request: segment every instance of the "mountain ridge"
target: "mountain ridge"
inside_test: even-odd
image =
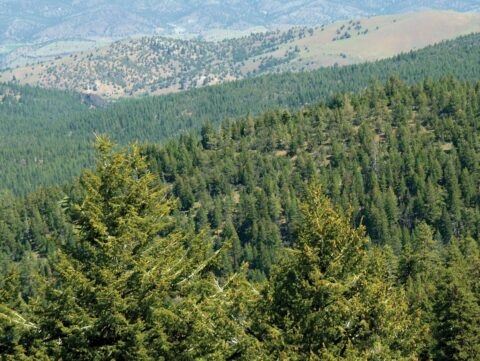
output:
[[[316,25],[342,19],[365,16],[392,14],[429,9],[463,11],[480,11],[480,4],[474,0],[458,0],[454,1],[436,0],[402,1],[390,0],[386,1],[376,0],[363,1],[351,0],[340,3],[332,0],[301,0],[293,2],[284,0],[248,0],[241,2],[235,0],[217,1],[200,1],[196,0],[184,1],[167,0],[157,1],[133,0],[129,1],[119,0],[115,1],[97,0],[80,1],[76,0],[65,1],[55,0],[1,0],[0,8],[0,44],[7,41],[22,42],[70,38],[75,37],[103,37],[108,36],[119,37],[141,33],[150,34],[160,34],[180,32],[201,33],[215,28],[228,29],[244,29],[257,26],[274,27],[280,25]]]
[[[159,95],[272,73],[308,71],[330,66],[354,64],[386,58],[460,36],[480,31],[480,13],[462,13],[439,11],[422,12],[366,18],[337,22],[321,27],[297,27],[288,30],[253,34],[245,37],[213,42],[193,39],[183,40],[164,37],[144,37],[116,42],[106,46],[61,57],[48,62],[16,68],[0,73],[0,80],[7,81],[14,80],[22,84],[30,84],[77,91],[114,99],[128,96]]]

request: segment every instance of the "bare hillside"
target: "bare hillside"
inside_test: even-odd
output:
[[[381,59],[474,32],[480,32],[480,14],[437,11],[354,19],[313,28],[301,27],[288,30],[253,34],[246,37],[215,42],[196,40],[181,40],[163,37],[143,37],[133,40],[116,42],[105,47],[81,52],[52,61],[5,71],[0,77],[2,81],[14,80],[23,84],[33,84],[53,88],[70,89],[111,98],[149,94],[162,94],[275,72],[312,70],[323,66],[343,65]]]

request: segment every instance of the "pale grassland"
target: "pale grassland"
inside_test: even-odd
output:
[[[80,52],[35,65],[23,66],[0,74],[0,81],[8,81],[14,78],[21,83],[63,88],[92,93],[108,98],[115,98],[148,94],[164,94],[183,90],[175,79],[182,77],[192,87],[216,84],[220,82],[240,79],[254,72],[258,74],[273,72],[311,70],[327,66],[352,64],[386,58],[460,36],[480,31],[480,13],[458,13],[446,11],[429,11],[416,13],[348,20],[313,28],[303,37],[295,37],[257,55],[253,55],[236,64],[232,57],[222,58],[218,49],[212,50],[211,44],[199,43],[188,48],[188,59],[180,54],[170,62],[164,57],[153,54],[148,47],[139,46],[140,42],[135,43],[135,38],[111,45],[101,46],[109,43],[112,39],[98,39],[94,41],[73,41],[53,42],[38,48],[35,55],[46,58],[76,50]],[[246,33],[216,29],[204,35],[205,39],[222,39],[242,36]],[[190,61],[203,51],[209,51],[213,58],[197,64]],[[167,86],[152,88],[149,82],[161,79],[170,81]],[[176,45],[177,40],[165,40],[164,44]],[[269,61],[274,64],[266,68],[261,65]],[[258,46],[253,39],[249,46]],[[295,49],[293,58],[287,55]],[[263,28],[248,29],[261,32]],[[110,74],[117,74],[113,82]],[[242,40],[231,40],[236,44]],[[205,48],[197,52],[196,47]]]

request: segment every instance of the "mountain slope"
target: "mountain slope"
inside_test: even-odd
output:
[[[212,42],[193,40],[179,40],[162,37],[144,37],[135,40],[116,42],[106,47],[88,51],[35,65],[16,68],[2,73],[0,80],[7,81],[14,79],[22,84],[29,84],[66,89],[96,94],[108,98],[114,98],[147,94],[162,94],[270,73],[311,70],[326,66],[352,64],[385,58],[459,36],[480,31],[480,13],[462,13],[431,11],[336,22],[329,25],[313,28],[294,28],[289,30],[254,34],[243,38]]]
[[[295,25],[315,25],[335,20],[361,16],[387,14],[425,9],[437,9],[463,11],[477,11],[480,7],[477,0],[458,0],[454,1],[436,0],[403,1],[391,0],[371,0],[367,1],[351,0],[341,2],[330,0],[300,0],[296,1],[282,0],[247,0],[243,1],[231,0],[219,1],[211,0],[207,1],[191,0],[185,1],[173,0],[149,1],[141,0],[122,0],[110,1],[104,0],[70,1],[52,0],[1,0],[0,5],[0,43],[6,41],[23,42],[27,41],[61,39],[76,37],[101,37],[110,36],[117,37],[142,33],[149,34],[182,31],[199,33],[212,29],[243,29],[255,26],[265,26],[270,27],[282,24]]]
[[[426,76],[435,79],[450,73],[462,80],[474,81],[480,79],[480,35],[472,35],[378,62],[335,68],[321,69],[317,71],[264,76],[170,95],[118,101],[105,109],[85,110],[85,106],[79,111],[54,115],[55,97],[63,97],[65,93],[60,91],[36,89],[39,93],[48,92],[51,102],[51,111],[45,110],[40,117],[35,109],[10,97],[0,104],[0,112],[3,116],[0,130],[2,171],[0,175],[0,189],[10,189],[17,193],[23,193],[41,185],[58,184],[68,180],[91,162],[93,133],[109,133],[117,142],[126,143],[137,140],[141,142],[159,142],[199,127],[207,121],[217,124],[227,118],[236,118],[278,107],[294,110],[325,99],[339,92],[349,91],[356,92],[366,87],[374,78],[384,82],[391,75],[396,75],[409,82],[421,81]],[[17,94],[30,89],[11,84]],[[34,119],[36,127],[28,126]]]
[[[73,185],[63,192],[42,190],[19,200],[0,194],[0,274],[3,354],[12,359],[44,358],[89,359],[128,354],[137,359],[162,356],[159,350],[172,351],[164,358],[173,359],[186,352],[184,359],[199,358],[207,353],[204,359],[249,359],[310,358],[327,353],[337,360],[366,359],[374,353],[378,359],[414,359],[423,354],[426,359],[457,359],[464,355],[477,360],[479,331],[474,327],[457,327],[453,334],[451,324],[478,324],[478,291],[480,212],[478,208],[480,145],[479,137],[480,85],[463,84],[452,78],[426,80],[410,87],[394,77],[383,86],[375,84],[358,95],[343,94],[327,102],[296,112],[270,111],[258,117],[224,123],[218,133],[206,125],[201,136],[185,136],[164,146],[144,146],[153,171],[169,184],[178,202],[170,197],[170,190],[159,191],[155,179],[135,152],[133,156],[109,152],[111,148],[103,142],[96,170],[85,173],[80,190]],[[135,318],[138,314],[150,316],[152,307],[161,311],[152,326]],[[240,327],[256,337],[252,342],[236,335],[240,319]],[[203,279],[203,271],[208,283],[187,283],[187,288],[178,290],[178,282]],[[175,344],[163,340],[173,327]],[[172,314],[183,316],[189,323],[178,328],[181,318],[170,318]],[[110,321],[121,319],[112,326],[120,337],[111,337]],[[177,306],[186,301],[197,307],[186,309]],[[132,336],[140,342],[130,349]],[[346,323],[354,328],[339,333]],[[360,234],[351,227],[362,223]],[[254,283],[246,283],[244,271]],[[113,296],[115,303],[105,305]],[[417,330],[426,330],[420,338]],[[392,309],[402,317],[392,316]]]

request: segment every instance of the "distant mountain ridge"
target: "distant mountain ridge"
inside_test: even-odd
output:
[[[291,28],[287,31],[274,31],[254,34],[240,38],[211,42],[193,39],[184,40],[155,36],[149,36],[116,42],[107,46],[63,56],[36,64],[17,67],[11,66],[0,75],[0,81],[11,81],[51,88],[58,88],[93,94],[106,98],[117,98],[129,96],[159,95],[272,73],[296,72],[316,69],[327,66],[354,64],[386,58],[460,36],[480,31],[480,13],[463,13],[448,11],[423,11],[414,13],[363,18],[336,22],[324,26]]]
[[[246,0],[242,1],[234,0],[184,0],[82,0],[0,0],[0,43],[56,40],[60,39],[104,37],[122,37],[138,34],[162,34],[178,32],[199,33],[214,29],[245,29],[257,26],[273,27],[280,25],[315,25],[336,20],[364,16],[390,14],[427,9],[466,11],[480,11],[480,3],[476,0],[400,0],[348,0],[340,2],[332,0]]]

